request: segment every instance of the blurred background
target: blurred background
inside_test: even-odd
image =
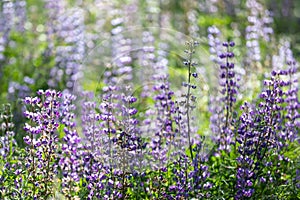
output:
[[[216,72],[218,68],[213,56],[216,44],[211,42],[212,37],[217,39],[219,43],[223,41],[232,40],[236,43],[235,54],[235,61],[239,73],[251,86],[242,89],[250,94],[246,98],[252,98],[260,87],[260,82],[267,72],[278,64],[281,57],[282,51],[288,49],[292,51],[296,59],[300,52],[299,34],[300,26],[300,0],[188,0],[182,1],[168,0],[37,0],[1,0],[0,5],[0,104],[10,102],[13,107],[16,125],[20,126],[22,119],[22,109],[20,105],[20,99],[35,94],[36,90],[50,88],[60,90],[67,90],[78,93],[85,90],[100,92],[103,87],[114,73],[115,68],[131,66],[125,69],[129,75],[122,84],[127,82],[134,83],[139,95],[144,92],[145,82],[154,72],[148,70],[153,59],[161,61],[166,68],[174,87],[179,88],[186,75],[181,63],[184,58],[184,43],[192,38],[200,42],[196,58],[199,63],[198,71],[201,79],[199,96],[209,95],[217,83]],[[210,98],[199,99],[201,105],[206,105]]]

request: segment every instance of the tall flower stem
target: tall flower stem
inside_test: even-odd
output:
[[[191,42],[187,42],[188,48],[189,49],[185,50],[185,53],[187,53],[187,59],[184,63],[188,68],[188,82],[187,87],[186,104],[186,108],[187,126],[187,132],[189,149],[191,157],[192,161],[193,160],[193,156],[191,138],[191,129],[190,122],[191,124],[190,107],[191,87],[194,87],[191,85],[192,67],[196,65],[197,64],[192,61],[193,57],[194,52],[195,54],[195,46],[199,45],[198,44],[198,42],[194,41],[189,41]]]
[[[189,110],[190,106],[190,85],[188,87],[187,96],[187,114],[186,112],[187,117],[187,121],[188,135],[189,148],[192,160],[193,160],[193,157],[192,148],[190,134],[191,131],[189,130],[191,129],[190,126],[190,108]],[[189,62],[188,69],[188,83],[190,84],[191,80],[191,62]],[[190,52],[189,55],[189,60],[191,61],[193,52]],[[190,51],[192,51],[192,46],[190,46]]]

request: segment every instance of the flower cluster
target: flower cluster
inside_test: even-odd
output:
[[[65,2],[64,0],[60,1],[45,0],[45,8],[47,11],[47,15],[48,17],[46,30],[47,40],[48,43],[46,56],[53,56],[54,52],[53,53],[56,44],[55,43],[55,39],[56,35],[59,30],[58,23],[59,23],[58,18],[63,14],[65,7]]]
[[[8,44],[8,41],[10,33],[14,25],[15,14],[14,7],[14,3],[10,1],[5,1],[1,4],[2,6],[2,8],[0,12],[0,61],[5,59],[4,54],[3,54],[5,49]]]
[[[234,70],[235,64],[229,61],[234,57],[234,53],[230,51],[230,47],[232,47],[236,44],[233,42],[224,42],[223,45],[226,49],[226,52],[218,55],[222,60],[226,61],[220,64],[219,73],[219,84],[221,88],[220,90],[221,96],[219,102],[221,102],[221,109],[219,109],[216,116],[213,110],[213,115],[211,118],[212,122],[216,122],[211,125],[213,131],[221,131],[216,134],[215,139],[219,145],[219,150],[223,150],[230,151],[230,145],[234,143],[232,139],[234,134],[232,128],[235,122],[235,118],[234,105],[235,105],[238,86],[235,76],[235,72]]]
[[[141,131],[138,126],[139,122],[135,116],[138,110],[132,106],[138,99],[131,95],[127,96],[123,94],[121,98],[123,102],[122,111],[122,119],[119,123],[120,134],[118,134],[116,143],[118,144],[121,149],[121,157],[123,157],[122,165],[122,172],[124,173],[128,171],[136,171],[141,172],[141,169],[143,166],[140,159],[143,159],[143,149],[145,148],[145,144],[141,137]]]
[[[3,106],[0,111],[0,169],[0,197],[10,195],[13,197],[17,197],[19,192],[21,191],[21,184],[22,180],[17,176],[20,172],[21,160],[17,162],[12,162],[16,159],[18,159],[18,156],[16,156],[16,150],[17,144],[14,138],[15,134],[13,130],[14,126],[12,119],[11,106],[8,104]],[[13,187],[15,190],[14,192]]]
[[[14,149],[13,148],[16,144],[16,142],[14,138],[15,134],[13,130],[14,126],[13,122],[12,121],[12,116],[9,103],[8,105],[3,105],[3,108],[1,108],[0,121],[1,119],[0,133],[1,133],[0,137],[1,143],[0,154],[4,159],[8,159],[8,157],[12,154],[13,154]],[[12,142],[12,147],[11,145]]]
[[[27,19],[27,15],[26,6],[27,4],[25,0],[18,0],[20,1],[16,1],[15,4],[16,21],[15,24],[16,22],[15,28],[16,26],[16,30],[20,32],[24,32],[25,28],[25,23]]]
[[[295,122],[299,116],[296,111],[299,107],[298,99],[294,94],[294,90],[290,88],[292,83],[291,79],[284,79],[288,75],[290,76],[296,72],[290,69],[288,70],[272,71],[272,75],[270,79],[264,81],[265,90],[259,96],[261,100],[256,108],[246,103],[240,108],[244,111],[240,119],[240,124],[237,132],[238,134],[236,140],[238,144],[238,150],[239,156],[237,159],[238,166],[237,171],[237,188],[236,199],[240,199],[246,197],[251,197],[255,192],[255,185],[271,183],[280,179],[284,174],[284,170],[279,167],[291,161],[285,154],[286,148],[297,135],[297,125]]]
[[[10,45],[9,43],[9,39],[11,32],[12,31],[16,31],[21,33],[24,32],[24,26],[27,19],[26,5],[26,1],[24,0],[20,0],[15,2],[13,1],[5,0],[1,2],[0,9],[0,61],[3,61],[9,58],[5,58],[4,52],[6,48]],[[2,67],[1,65],[0,70]]]
[[[168,76],[163,73],[159,74],[153,76],[154,80],[156,81],[156,85],[153,86],[154,94],[155,106],[154,110],[150,109],[146,113],[153,115],[155,119],[151,119],[150,116],[144,121],[145,125],[148,127],[144,135],[151,138],[150,146],[151,148],[151,154],[154,160],[154,169],[162,169],[169,160],[168,153],[174,144],[174,137],[176,137],[176,131],[174,126],[175,104],[172,98],[174,94],[171,90],[168,81]],[[159,65],[159,63],[156,64]]]
[[[210,59],[217,64],[221,64],[222,63],[222,59],[218,56],[222,53],[223,49],[222,48],[222,43],[219,37],[220,37],[221,32],[220,31],[216,26],[212,26],[208,28],[208,42],[210,54],[211,54]]]
[[[264,10],[263,6],[258,2],[255,0],[247,0],[246,6],[249,8],[251,14],[248,17],[248,22],[251,24],[247,26],[246,30],[246,34],[248,54],[247,59],[248,57],[247,64],[250,65],[253,61],[258,63],[261,59],[261,54],[259,44],[260,46],[259,40],[262,36],[266,41],[270,41],[270,36],[273,32],[273,30],[270,26],[270,25],[273,21],[270,11],[266,10]]]
[[[108,85],[113,85],[118,84],[122,85],[125,84],[125,85],[133,78],[132,73],[132,59],[131,55],[132,43],[131,39],[127,38],[123,32],[124,32],[124,23],[126,23],[126,18],[122,19],[124,18],[119,17],[120,12],[123,12],[120,10],[116,10],[116,16],[114,16],[114,18],[111,22],[112,27],[113,27],[111,31],[112,37],[111,39],[112,45],[111,55],[113,59],[113,64],[112,62],[111,70],[109,67],[105,73],[105,78],[104,82]]]
[[[143,91],[141,95],[143,98],[147,97],[151,95],[151,89],[152,77],[154,73],[155,69],[154,70],[156,58],[155,56],[154,37],[151,32],[145,31],[142,38],[143,43],[143,47],[139,55],[139,59],[141,68],[142,68],[140,73],[139,76],[141,80],[143,83]]]
[[[63,117],[61,121],[64,126],[63,131],[65,134],[63,138],[63,141],[61,146],[62,154],[59,161],[59,166],[63,174],[62,183],[62,191],[67,198],[79,198],[77,194],[79,190],[79,184],[83,169],[83,165],[81,155],[83,148],[81,143],[81,139],[78,134],[76,128],[76,124],[75,119],[76,117],[74,112],[76,108],[73,102],[76,100],[76,96],[72,95],[68,93],[64,93],[63,96],[62,112],[61,116]]]
[[[288,41],[284,41],[282,45],[280,46],[279,51],[279,55],[273,55],[272,59],[273,75],[277,75],[283,78],[286,82],[286,90],[284,90],[284,100],[286,104],[284,108],[285,122],[285,127],[283,131],[286,132],[286,136],[289,140],[293,140],[297,138],[297,126],[299,129],[299,101],[297,96],[298,92],[298,81],[299,77],[298,70],[298,63],[296,62],[292,52],[290,48],[290,44]]]
[[[62,82],[65,84],[65,88],[69,89],[71,91],[75,88],[75,84],[81,76],[81,63],[84,57],[85,53],[85,45],[84,41],[85,31],[83,13],[83,11],[79,9],[72,9],[64,11],[63,8],[63,3],[57,3],[49,2],[45,5],[51,8],[49,12],[49,20],[51,24],[53,19],[56,26],[48,26],[51,28],[47,31],[48,37],[50,41],[55,37],[63,42],[60,44],[53,44],[47,48],[49,52],[55,49],[55,60],[56,66],[51,69],[50,76],[51,77],[48,81],[48,85],[51,87],[57,88],[59,83]]]
[[[29,156],[26,160],[25,166],[28,170],[29,179],[27,184],[31,191],[24,191],[25,195],[29,195],[36,199],[45,196],[49,196],[53,194],[54,180],[57,173],[57,166],[56,162],[57,156],[57,144],[58,140],[57,131],[59,124],[58,122],[60,114],[59,112],[61,93],[53,90],[39,90],[37,93],[39,97],[27,97],[23,100],[26,107],[25,116],[30,122],[25,124],[24,129],[28,135],[24,137],[24,141],[27,145],[26,150]]]
[[[248,102],[241,106],[241,110],[243,110],[243,114],[241,116],[239,120],[240,121],[240,125],[238,129],[238,135],[236,139],[239,144],[238,149],[239,156],[237,159],[238,166],[237,171],[237,180],[236,187],[237,191],[234,199],[242,199],[246,197],[251,197],[254,192],[253,186],[255,178],[254,170],[258,170],[260,160],[256,157],[258,152],[257,146],[261,139],[260,135],[259,130],[255,130],[255,127],[258,126],[259,121],[255,117],[256,112],[252,109]],[[261,159],[262,157],[258,158]]]
[[[297,95],[299,91],[298,81],[299,79],[299,75],[297,69],[297,65],[296,61],[292,58],[287,61],[288,69],[284,71],[284,74],[289,77],[288,78],[287,85],[288,89],[285,93],[285,101],[287,105],[286,105],[285,109],[286,113],[285,117],[286,123],[285,122],[286,132],[287,138],[292,141],[299,137],[300,120],[299,108],[300,110],[300,103]]]
[[[286,75],[286,71],[282,70],[277,72],[272,70],[272,75],[270,80],[265,80],[263,85],[267,88],[260,94],[260,97],[263,101],[259,103],[259,113],[262,117],[262,121],[266,123],[265,127],[266,131],[265,140],[271,147],[281,149],[285,144],[288,139],[285,132],[282,131],[284,123],[282,119],[282,113],[281,113],[284,109],[283,104],[285,100],[283,88],[289,85],[289,81],[285,81],[280,77]]]
[[[101,162],[101,156],[106,154],[102,154],[102,150],[103,146],[97,144],[101,144],[102,138],[102,133],[99,121],[100,121],[100,115],[96,111],[96,102],[93,101],[94,93],[83,93],[84,99],[82,103],[82,111],[81,115],[82,125],[81,123],[82,128],[82,132],[84,135],[82,140],[84,145],[84,149],[85,151],[81,154],[84,164],[83,178],[84,178],[86,182],[86,186],[88,190],[88,199],[92,199],[94,197],[100,197],[99,191],[104,187],[101,182],[105,176]]]

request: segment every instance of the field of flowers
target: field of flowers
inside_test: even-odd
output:
[[[98,199],[166,199],[170,200],[193,199],[233,199],[237,200],[252,199],[272,199],[293,200],[300,199],[300,140],[299,67],[300,43],[298,35],[300,31],[300,2],[296,0],[167,0],[0,0],[0,199],[57,199],[61,200]]]

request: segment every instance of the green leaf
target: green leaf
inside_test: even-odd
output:
[[[57,128],[59,138],[61,139],[65,136],[65,132],[64,131],[65,125],[63,124],[59,124],[58,129]]]

